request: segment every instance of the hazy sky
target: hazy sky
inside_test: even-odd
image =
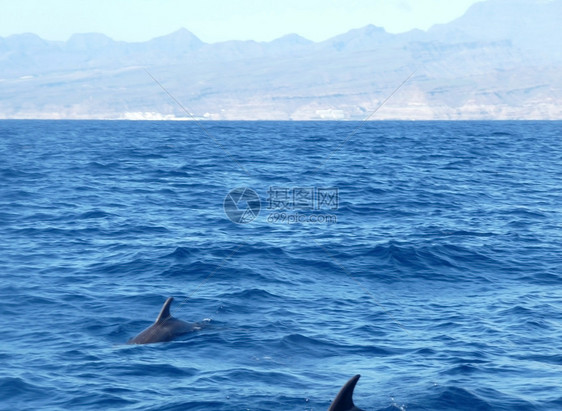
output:
[[[245,40],[269,41],[289,33],[296,33],[315,41],[323,40],[351,29],[371,24],[384,27],[389,32],[397,33],[415,28],[426,29],[436,23],[444,23],[461,16],[469,6],[482,0],[0,0],[0,37],[27,32],[35,33],[48,40],[67,40],[72,33],[98,32],[106,34],[116,40],[135,41],[144,41],[154,37],[170,33],[182,27],[187,28],[204,41]]]

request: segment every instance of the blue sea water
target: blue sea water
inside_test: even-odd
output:
[[[204,122],[202,127],[194,122],[0,121],[0,362],[0,408],[8,410],[64,409],[197,410],[326,410],[343,383],[354,374],[362,375],[355,391],[355,403],[365,410],[562,410],[562,122]],[[147,345],[125,345],[126,341],[153,322],[167,296],[175,296],[172,313],[185,321],[205,323],[202,329],[171,342]],[[249,187],[261,198],[261,211],[253,221],[237,225],[226,216],[223,206],[230,189]]]

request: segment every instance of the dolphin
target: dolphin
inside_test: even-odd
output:
[[[353,392],[356,385],[361,375],[358,374],[351,378],[341,389],[332,403],[328,410],[329,411],[364,411],[354,405],[353,400]]]
[[[169,297],[164,304],[155,322],[149,327],[133,338],[128,341],[127,344],[146,344],[171,341],[173,339],[188,332],[197,330],[200,328],[195,324],[190,324],[188,323],[173,317],[170,313],[170,307],[174,297]]]

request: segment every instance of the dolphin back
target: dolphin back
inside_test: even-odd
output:
[[[133,338],[128,341],[127,344],[145,344],[170,341],[171,340],[178,336],[194,330],[194,326],[173,317],[170,312],[170,307],[174,297],[169,297],[164,304],[155,322],[149,327]]]

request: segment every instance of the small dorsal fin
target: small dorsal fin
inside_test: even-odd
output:
[[[156,323],[158,323],[167,319],[171,317],[170,308],[171,304],[174,299],[173,297],[169,297],[164,304],[155,322]]]
[[[329,411],[345,411],[360,410],[356,408],[353,402],[353,392],[356,385],[361,375],[358,374],[351,378],[341,389],[328,410]]]

